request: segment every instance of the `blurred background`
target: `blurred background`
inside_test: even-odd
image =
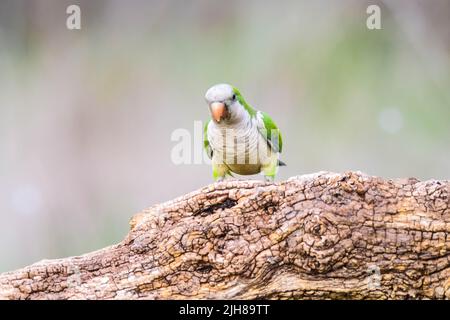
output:
[[[227,82],[237,86],[250,104],[271,114],[284,134],[284,161],[289,165],[280,169],[278,179],[324,170],[331,171],[360,170],[369,174],[391,178],[412,176],[421,179],[450,179],[450,1],[445,1],[214,1],[122,1],[0,0],[0,272],[18,268],[42,259],[82,254],[121,241],[128,231],[128,221],[133,214],[148,206],[168,200],[211,183],[211,168],[205,164],[175,165],[171,160],[171,152],[176,143],[170,139],[174,129],[183,128],[193,133],[195,121],[209,119],[203,93],[213,84]],[[81,30],[68,30],[66,9],[71,3],[81,6]],[[368,30],[366,8],[371,3],[381,7],[381,30]]]

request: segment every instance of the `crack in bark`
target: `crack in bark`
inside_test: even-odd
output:
[[[224,198],[226,199],[222,202],[217,203],[206,207],[199,210],[194,211],[193,216],[199,215],[203,217],[213,213],[216,211],[221,210],[229,209],[235,206],[237,202],[237,201],[228,198]]]

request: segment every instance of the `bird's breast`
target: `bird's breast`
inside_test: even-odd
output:
[[[239,174],[249,174],[258,173],[261,165],[270,157],[270,151],[267,147],[267,143],[257,129],[256,124],[252,123],[248,123],[245,125],[241,125],[227,128],[221,127],[213,127],[208,130],[208,137],[213,153],[213,160],[217,163],[224,163],[230,166],[231,170]],[[252,173],[240,173],[237,171],[248,172]]]

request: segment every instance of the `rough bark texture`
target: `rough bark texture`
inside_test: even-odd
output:
[[[169,202],[149,208],[133,217],[129,234],[121,243],[83,256],[54,260],[45,260],[19,270],[0,275],[0,298],[12,299],[249,299],[260,298],[277,299],[294,298],[407,299],[450,299],[450,228],[449,181],[432,180],[420,182],[415,179],[385,180],[355,172],[340,174],[322,172],[312,175],[294,177],[284,182],[270,184],[258,181],[232,181],[214,184]]]

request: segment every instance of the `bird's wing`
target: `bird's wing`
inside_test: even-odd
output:
[[[280,131],[274,122],[267,113],[258,110],[256,120],[257,118],[257,124],[258,130],[266,140],[270,148],[276,152],[282,152],[282,137]]]
[[[208,126],[211,120],[208,120],[205,124],[203,134],[203,146],[209,158],[212,159],[212,156],[213,152],[209,142],[207,134]]]

